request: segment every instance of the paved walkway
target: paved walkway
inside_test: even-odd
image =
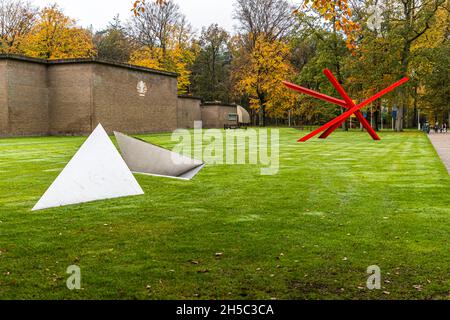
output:
[[[438,134],[432,133],[428,136],[440,157],[447,168],[447,169],[450,175],[450,133],[442,134]]]

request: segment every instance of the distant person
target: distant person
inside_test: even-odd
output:
[[[443,132],[446,133],[448,132],[448,128],[447,123],[443,123],[442,129],[443,127]]]
[[[439,130],[439,124],[440,123],[436,122],[434,128],[435,133],[437,134]]]
[[[423,132],[427,133],[428,135],[430,132],[430,126],[428,122],[429,121],[427,121],[423,123],[422,128]]]

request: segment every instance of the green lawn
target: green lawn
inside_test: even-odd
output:
[[[382,141],[374,143],[365,132],[337,133],[325,141],[315,140],[305,144],[296,143],[296,138],[305,133],[290,129],[281,129],[280,174],[273,176],[260,176],[260,167],[252,165],[208,165],[194,180],[189,182],[146,176],[136,176],[146,195],[34,212],[29,211],[86,138],[24,138],[0,140],[0,299],[353,299],[448,299],[450,292],[450,244],[450,178],[425,135],[417,132],[381,133]],[[82,291],[69,291],[66,287],[66,268],[73,264],[81,266]],[[369,265],[378,265],[382,272],[383,289],[371,291],[365,288]],[[146,140],[168,147],[174,146],[168,134],[141,136]]]

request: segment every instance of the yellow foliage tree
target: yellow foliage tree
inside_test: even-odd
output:
[[[190,90],[190,74],[191,76],[190,66],[195,62],[196,51],[189,48],[184,48],[180,46],[176,46],[175,48],[163,50],[161,47],[152,47],[146,46],[132,53],[130,63],[135,65],[161,70],[178,73],[179,74],[178,81],[178,92],[181,94],[187,94]]]
[[[436,61],[432,56],[440,52],[439,48],[445,48],[445,43],[448,43],[448,34],[450,30],[450,13],[446,8],[442,7],[437,10],[434,21],[431,24],[430,28],[414,42],[411,48],[413,54],[411,66],[417,76],[418,84],[414,97],[417,101],[417,104],[420,109],[430,111],[430,118],[434,119],[438,112],[442,112],[442,110],[437,109],[436,105],[432,105],[429,100],[436,102],[439,94],[433,94],[433,88],[426,85],[426,83],[431,81],[435,85],[440,81],[433,81],[433,75],[439,76],[439,68],[437,68]],[[445,71],[446,67],[444,61],[442,61],[442,67]],[[445,80],[442,76],[440,83],[445,84]],[[418,97],[428,97],[428,99],[417,99]],[[430,96],[436,99],[429,99]],[[445,90],[440,90],[440,94]],[[447,4],[450,5],[450,0]]]
[[[165,68],[162,66],[163,58],[163,52],[162,48],[156,47],[144,47],[136,51],[131,54],[130,63],[132,64],[141,66],[158,70],[162,70]]]
[[[293,67],[289,61],[289,57],[291,50],[290,46],[286,43],[282,41],[267,41],[263,34],[257,38],[253,51],[247,54],[246,61],[236,70],[238,79],[236,86],[237,91],[249,97],[251,107],[259,112],[260,118],[260,125],[264,126],[266,115],[273,117],[280,117],[285,116],[287,111],[293,108],[297,102],[298,96],[283,86],[282,81],[290,78],[293,73]]]
[[[39,19],[34,27],[21,44],[21,51],[28,56],[49,59],[82,58],[95,56],[95,51],[90,32],[84,29],[76,27],[76,21],[64,15],[55,4],[54,6],[44,8],[39,15]]]
[[[430,28],[421,36],[414,42],[410,51],[414,52],[421,49],[429,48],[435,48],[441,45],[446,39],[450,29],[450,11],[443,7],[437,9],[434,21],[432,23]],[[449,3],[450,6],[450,0]]]
[[[181,94],[185,94],[190,92],[190,85],[191,67],[195,61],[197,55],[199,51],[199,46],[195,43],[190,43],[188,36],[174,26],[171,31],[166,48],[154,46],[145,46],[133,52],[129,62],[135,65],[161,70],[178,73],[178,92]]]

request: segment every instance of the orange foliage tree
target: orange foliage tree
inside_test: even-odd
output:
[[[40,12],[38,21],[21,44],[21,52],[28,56],[46,59],[82,58],[95,56],[95,52],[91,34],[89,31],[76,26],[76,21],[64,15],[60,9],[55,5],[45,8]]]
[[[348,1],[349,0],[304,0],[303,8],[308,8],[313,10],[328,22],[332,23],[332,27],[335,32],[342,32],[345,34],[347,47],[351,50],[355,49],[357,31],[361,28],[358,24],[352,21],[352,10]],[[294,11],[297,14],[301,14],[300,8]]]
[[[296,104],[298,96],[285,88],[282,84],[282,80],[289,79],[293,73],[293,66],[289,61],[289,57],[291,50],[290,46],[286,42],[278,40],[272,41],[268,41],[264,35],[260,35],[257,39],[253,50],[247,54],[245,63],[242,63],[240,68],[236,70],[238,80],[236,84],[237,91],[249,97],[251,107],[259,112],[260,120],[260,125],[264,126],[266,115],[276,118],[282,118]]]
[[[176,44],[164,51],[159,47],[154,47],[146,46],[139,49],[132,53],[130,61],[131,64],[137,65],[150,68],[178,73],[178,90],[179,94],[187,94],[190,90],[190,79],[191,73],[190,69],[195,60],[196,54],[195,48],[186,47],[180,44]]]

